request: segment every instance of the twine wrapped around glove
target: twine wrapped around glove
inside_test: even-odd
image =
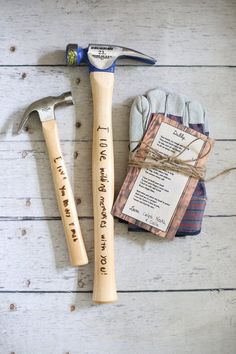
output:
[[[135,151],[130,153],[129,166],[141,168],[157,168],[161,170],[178,172],[184,175],[195,178],[199,180],[205,180],[206,168],[205,167],[195,166],[190,163],[197,160],[183,160],[180,158],[184,151],[199,138],[196,138],[184,148],[181,152],[176,155],[170,156],[164,156],[155,149],[150,146],[146,145],[144,148],[138,147]],[[202,159],[211,152],[211,146],[209,146],[209,150],[203,155],[199,158]],[[144,161],[139,158],[143,156],[144,152],[146,157]]]
[[[140,96],[136,97],[131,107],[130,120],[130,149],[131,155],[137,153],[138,153],[139,143],[142,139],[148,127],[152,114],[157,113],[161,113],[170,118],[203,134],[208,135],[208,126],[205,111],[199,102],[195,101],[190,101],[186,96],[168,92],[158,88],[148,92],[145,96]],[[205,185],[204,181],[200,180],[198,183],[178,230],[176,236],[198,235],[201,230],[202,221],[207,199]],[[143,231],[135,225],[129,224],[129,231]],[[173,160],[171,164],[173,165]]]
[[[224,169],[218,173],[206,179],[205,180],[206,171],[206,167],[194,166],[189,163],[197,160],[183,160],[179,158],[182,154],[191,144],[195,142],[199,138],[197,138],[185,147],[178,155],[170,156],[164,156],[160,154],[157,150],[147,145],[144,149],[138,148],[133,152],[130,152],[130,155],[128,165],[133,167],[144,168],[157,168],[161,170],[178,172],[184,175],[208,182],[217,178],[220,176],[224,175],[236,170],[236,167],[232,167]],[[211,150],[211,146],[209,146],[209,150],[203,155],[199,159],[203,158],[209,154]],[[145,160],[140,160],[140,152],[142,157],[144,152],[147,156]]]

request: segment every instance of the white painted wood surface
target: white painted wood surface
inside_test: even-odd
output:
[[[153,290],[180,290],[236,288],[235,274],[236,262],[236,256],[235,227],[236,217],[205,217],[201,236],[195,237],[177,238],[173,241],[162,240],[150,234],[127,232],[127,225],[116,222],[115,227],[116,269],[118,289],[126,291]],[[51,220],[47,222],[31,220],[0,222],[1,234],[6,236],[0,238],[0,257],[5,268],[0,268],[1,290],[38,291],[87,291],[92,289],[93,247],[93,220],[85,219],[80,220],[90,263],[84,267],[78,269],[70,267],[63,230],[60,220]],[[224,234],[218,231],[222,229],[226,230]]]
[[[177,238],[169,243],[146,233],[128,233],[126,225],[115,222],[116,263],[119,303],[112,305],[96,306],[91,303],[93,260],[93,229],[91,187],[91,158],[92,104],[87,67],[69,68],[65,66],[64,51],[68,42],[77,42],[83,46],[92,42],[113,43],[135,48],[159,59],[156,67],[134,66],[132,62],[120,62],[116,75],[113,105],[113,120],[115,145],[116,191],[120,188],[126,172],[129,110],[134,97],[158,85],[187,95],[202,102],[208,113],[211,134],[217,141],[208,165],[209,176],[218,170],[235,164],[236,125],[235,116],[236,86],[236,0],[199,1],[173,0],[124,1],[90,0],[15,1],[8,2],[0,0],[0,98],[1,102],[0,127],[0,353],[31,354],[98,354],[102,353],[147,354],[211,354],[236,354],[236,240],[235,236],[236,218],[236,184],[235,173],[208,183],[208,204],[201,234],[196,237]],[[68,171],[72,180],[83,232],[91,264],[80,269],[70,268],[63,231],[56,204],[45,145],[39,121],[35,114],[29,122],[28,131],[19,136],[13,136],[24,110],[30,103],[47,95],[56,95],[72,89],[75,107],[57,108],[56,114]]]
[[[170,65],[235,65],[235,51],[236,47],[235,28],[235,0],[199,1],[173,0],[149,0],[144,7],[143,0],[122,0],[118,1],[100,0],[81,0],[73,1],[59,0],[49,1],[45,0],[39,1],[24,0],[23,3],[13,0],[10,5],[6,2],[1,1],[1,18],[2,28],[4,32],[2,36],[2,48],[4,55],[0,56],[2,64],[65,64],[64,53],[65,44],[80,42],[82,47],[94,42],[113,43],[135,48],[159,59],[159,64]],[[8,50],[13,46],[17,47],[15,51]]]
[[[59,212],[56,206],[55,195],[51,172],[45,145],[44,141],[18,141],[0,142],[0,160],[2,168],[5,172],[1,178],[2,183],[0,186],[0,210],[2,216],[7,217],[11,215],[11,211],[14,209],[14,217],[30,216],[41,217],[52,217],[59,216]],[[92,145],[91,141],[87,142],[75,141],[65,141],[61,143],[67,167],[74,189],[76,199],[80,198],[81,202],[78,206],[79,217],[92,216],[92,195],[87,191],[91,189],[91,155]],[[232,173],[207,183],[209,203],[206,211],[207,215],[229,215],[236,214],[236,183],[235,174]],[[236,146],[236,141],[217,141],[208,164],[208,176],[213,176],[224,168],[230,167],[232,164],[236,165],[236,158],[235,154]],[[124,180],[126,174],[128,154],[128,141],[116,141],[114,145],[115,147],[115,166],[116,192],[118,192]],[[225,194],[232,196],[229,198],[224,198]],[[38,129],[40,129],[40,124],[38,121]]]
[[[236,135],[235,119],[234,115],[236,95],[236,68],[220,67],[193,67],[125,67],[117,67],[116,74],[113,101],[113,116],[114,140],[128,140],[128,123],[131,104],[135,96],[144,94],[148,90],[160,86],[175,92],[180,92],[194,99],[199,100],[206,108],[212,135],[216,139],[234,139]],[[92,132],[92,103],[88,69],[84,67],[59,67],[43,66],[31,67],[24,66],[16,67],[0,67],[0,83],[1,87],[0,98],[4,103],[1,114],[0,128],[1,140],[19,141],[24,140],[34,141],[44,139],[39,125],[32,118],[29,124],[29,132],[16,137],[12,135],[19,122],[24,111],[30,102],[41,98],[43,91],[45,95],[56,95],[71,88],[75,103],[75,107],[58,108],[56,112],[59,128],[63,133],[61,138],[65,140],[91,140]],[[81,127],[75,131],[75,121],[81,122]],[[80,85],[75,83],[80,77]],[[24,80],[22,77],[23,73],[27,75]]]
[[[1,353],[41,353],[45,354],[64,353],[91,353],[95,354],[112,353],[116,354],[125,353],[141,354],[146,353],[159,353],[176,354],[189,353],[196,354],[200,353],[209,354],[235,353],[236,339],[235,335],[236,321],[235,313],[236,309],[236,302],[235,291],[225,292],[137,293],[121,293],[119,303],[112,305],[91,305],[91,294],[65,294],[61,293],[23,294],[8,294],[0,297],[1,324],[0,329],[1,333],[0,346],[3,342]],[[18,331],[14,330],[18,322]]]

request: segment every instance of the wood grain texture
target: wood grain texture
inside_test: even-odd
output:
[[[94,274],[93,297],[93,301],[97,303],[109,303],[117,301],[114,250],[114,219],[111,213],[114,197],[115,182],[114,173],[114,149],[112,125],[112,102],[114,82],[114,73],[94,72],[90,74],[90,79],[93,98],[93,131],[92,154],[92,184],[93,206],[94,228]]]
[[[51,174],[53,179],[56,199],[58,206],[58,210],[63,224],[65,236],[66,238],[70,260],[72,266],[81,266],[87,264],[88,260],[79,222],[75,200],[65,164],[61,148],[57,125],[56,121],[54,117],[50,120],[41,122],[46,145],[51,168]]]
[[[137,95],[143,95],[147,91],[158,86],[164,87],[168,90],[185,94],[192,100],[199,100],[206,109],[209,121],[211,136],[217,139],[236,139],[236,127],[234,114],[236,95],[236,68],[210,68],[172,67],[168,68],[160,67],[120,67],[116,70],[113,100],[113,118],[114,140],[128,140],[129,113],[132,102]],[[58,108],[56,112],[61,138],[65,140],[92,140],[92,99],[88,72],[87,68],[62,67],[58,68],[44,67],[0,67],[0,83],[1,87],[0,98],[4,103],[1,108],[0,137],[2,141],[10,140],[14,142],[18,140],[43,140],[42,131],[36,114],[29,122],[29,131],[18,136],[12,136],[12,131],[16,130],[25,109],[34,101],[47,95],[58,95],[71,89],[75,105],[67,108]],[[81,122],[80,128],[75,129],[75,122]],[[80,85],[76,80],[80,77]],[[24,72],[27,76],[22,79]]]
[[[170,290],[193,289],[236,288],[236,279],[235,275],[236,263],[235,255],[236,249],[235,229],[236,223],[236,217],[223,217],[219,218],[205,218],[201,235],[194,237],[176,238],[172,241],[162,240],[147,233],[139,233],[127,232],[127,225],[115,222],[115,252],[117,283],[118,290]],[[90,263],[81,269],[70,267],[62,225],[60,220],[41,221],[16,221],[0,222],[0,257],[2,266],[0,270],[0,290],[50,291],[72,291],[79,290],[84,291],[92,289],[93,275],[93,220],[82,219],[80,223]]]
[[[1,1],[2,23],[2,37],[0,63],[5,65],[28,64],[65,64],[64,53],[66,44],[79,42],[80,46],[86,46],[90,43],[110,43],[133,48],[158,58],[158,63],[166,65],[235,65],[236,33],[235,21],[236,15],[235,0],[202,1],[173,0],[163,1],[149,0],[145,7],[142,0],[131,1],[123,0],[112,2],[112,7],[109,1],[85,0],[72,1],[60,0],[33,2],[29,0],[24,0],[24,6],[16,0],[13,0],[10,7],[7,2]],[[14,46],[16,50],[9,50]]]
[[[1,336],[0,343],[1,353],[7,353],[14,352],[20,354],[52,354],[65,353],[78,354],[129,353],[142,354],[147,352],[151,354],[161,353],[166,354],[198,353],[209,354],[235,353],[236,341],[235,335],[236,319],[236,299],[235,292],[230,292],[164,293],[152,293],[120,294],[120,300],[119,304],[100,306],[91,305],[91,294],[26,294],[1,294],[0,299],[1,322],[0,326]]]
[[[0,161],[2,170],[6,172],[1,176],[0,195],[0,212],[2,217],[52,217],[59,216],[54,189],[46,147],[44,142],[30,141],[13,142],[0,142]],[[80,217],[93,215],[92,206],[91,158],[92,152],[92,146],[91,142],[69,142],[61,142],[61,147],[76,200],[80,199],[81,203],[78,206],[78,213]],[[236,185],[235,172],[232,173],[207,183],[208,199],[206,214],[211,215],[236,215]],[[212,176],[223,169],[236,164],[235,154],[236,146],[236,141],[217,141],[207,164],[208,170],[208,175]],[[115,184],[116,196],[120,189],[126,175],[128,155],[128,142],[124,141],[116,141],[114,145],[115,159]]]

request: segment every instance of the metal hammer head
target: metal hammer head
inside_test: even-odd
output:
[[[119,46],[112,45],[96,44],[91,44],[86,48],[82,48],[75,44],[68,44],[66,51],[66,60],[69,65],[78,65],[83,62],[89,64],[89,71],[99,71],[114,72],[116,61],[119,58],[125,58],[137,60],[149,64],[155,64],[156,60],[153,58],[135,50]]]
[[[73,104],[72,96],[71,92],[66,92],[59,96],[49,96],[41,99],[31,104],[26,110],[23,115],[23,117],[18,129],[17,134],[20,134],[23,129],[25,126],[32,112],[37,111],[40,119],[41,121],[42,122],[55,119],[54,110],[54,108],[58,105],[62,104],[66,104],[68,105]]]

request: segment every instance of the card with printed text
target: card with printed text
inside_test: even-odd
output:
[[[156,168],[147,168],[129,167],[127,175],[112,210],[112,214],[130,223],[132,223],[161,237],[173,238],[176,232],[189,203],[192,195],[197,185],[198,179],[173,171],[166,171]],[[184,161],[189,161],[189,164],[200,167],[204,166],[213,145],[213,140],[206,136],[196,131],[166,117],[164,115],[159,114],[153,116],[146,133],[141,143],[141,146],[150,146],[163,156],[175,156],[181,153],[180,158]],[[147,152],[139,158],[144,160],[148,157]]]

